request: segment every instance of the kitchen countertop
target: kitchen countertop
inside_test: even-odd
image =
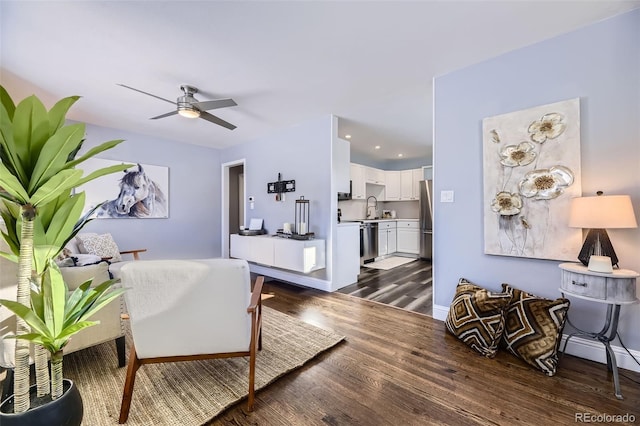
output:
[[[341,223],[350,223],[348,222],[357,223],[369,223],[380,222],[401,221],[418,221],[418,219],[416,218],[397,218],[393,219],[387,218],[380,218],[378,219],[370,219],[348,220],[342,220]]]

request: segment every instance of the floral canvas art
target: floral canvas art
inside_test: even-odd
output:
[[[569,100],[487,118],[483,120],[484,216],[484,230],[485,254],[558,260],[575,260],[582,244],[582,230],[568,227],[570,199],[581,196],[580,163],[580,114],[579,98]]]

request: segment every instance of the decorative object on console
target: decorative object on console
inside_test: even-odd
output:
[[[636,228],[637,224],[630,197],[626,195],[618,195],[604,196],[602,191],[598,191],[596,196],[575,198],[572,200],[569,223],[569,227],[590,229],[577,258],[591,270],[599,272],[611,272],[610,268],[603,269],[601,259],[598,265],[598,259],[593,263],[589,262],[592,255],[609,257],[611,266],[618,266],[618,259],[605,228]]]
[[[595,255],[590,255],[588,262],[588,270],[596,272],[607,273],[613,273],[613,268],[612,261],[611,257],[607,256]]]
[[[508,351],[525,362],[549,376],[555,375],[558,363],[558,351],[562,336],[562,331],[566,322],[570,301],[564,298],[553,300],[541,298],[503,283],[502,291],[512,295],[511,301],[505,311],[505,328],[502,338],[502,342]]]
[[[302,196],[295,201],[295,212],[294,231],[291,238],[305,240],[314,238],[314,233],[309,232],[310,227],[310,223],[309,219],[310,215],[310,202]]]
[[[579,249],[581,242],[581,233],[566,226],[570,199],[581,195],[580,142],[580,111],[579,98],[569,100],[486,118],[483,121],[484,225],[484,248],[486,254],[557,260],[572,260],[572,253]]]
[[[448,331],[476,351],[489,358],[493,358],[497,352],[499,343],[503,334],[505,322],[504,312],[511,300],[511,293],[492,292],[476,285],[461,277],[459,282],[445,322]]]
[[[168,218],[169,208],[169,171],[168,167],[136,163],[134,167],[125,170],[124,174],[113,174],[104,176],[79,187],[78,191],[85,190],[87,198],[85,213],[104,201],[109,200],[95,211],[95,218]],[[83,163],[83,168],[87,174],[96,169],[122,164],[125,162],[92,158]]]

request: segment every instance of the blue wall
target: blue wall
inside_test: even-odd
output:
[[[249,210],[249,201],[245,198],[247,226],[250,218],[264,218],[264,227],[272,234],[286,222],[293,223],[295,216],[295,200],[301,196],[310,201],[310,232],[314,232],[317,238],[326,239],[328,249],[331,244],[331,232],[337,200],[331,189],[332,169],[331,144],[333,128],[331,115],[296,125],[256,140],[220,151],[221,164],[245,159],[245,175],[246,197],[255,196],[255,209]],[[267,194],[267,183],[277,181],[279,172],[283,180],[295,180],[296,185],[295,192],[285,193],[285,201],[275,201],[275,194]],[[319,278],[330,278],[328,270],[320,270],[315,275]],[[331,252],[327,250],[328,258]]]
[[[435,203],[435,220],[434,305],[447,308],[453,296],[458,278],[464,277],[492,289],[498,289],[503,281],[542,296],[559,298],[560,271],[557,265],[561,262],[487,255],[483,254],[482,120],[487,117],[578,97],[581,103],[581,150],[583,194],[590,195],[601,189],[608,194],[631,194],[637,218],[640,211],[640,9],[436,78],[434,84],[435,119],[434,124],[434,178],[436,201],[441,190],[455,190],[455,203]],[[640,229],[622,229],[608,231],[623,268],[640,271]],[[573,300],[570,315],[573,322],[587,329],[602,327],[604,306]],[[640,304],[622,308],[620,332],[628,347],[640,350]]]
[[[199,258],[220,256],[220,164],[219,151],[203,147],[127,132],[123,130],[87,125],[86,140],[83,151],[108,140],[125,139],[123,143],[113,149],[100,154],[96,157],[107,159],[144,163],[169,167],[169,199],[170,203],[168,219],[97,219],[91,222],[83,229],[87,232],[110,232],[121,250],[147,248],[148,252],[141,255],[146,259],[171,258]]]

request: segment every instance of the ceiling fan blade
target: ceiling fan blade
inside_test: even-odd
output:
[[[118,82],[118,85],[140,93],[148,95],[153,97],[170,103],[174,105],[176,105],[176,102],[151,94],[135,88],[123,84],[119,84]]]
[[[158,119],[178,114],[178,113],[177,109],[176,111],[172,111],[158,116],[152,117],[149,119]]]
[[[231,97],[226,99],[212,100],[208,101],[196,102],[192,103],[192,105],[203,111],[221,108],[233,106],[237,106],[237,104]]]
[[[236,126],[221,119],[205,111],[201,111],[200,118],[204,119],[215,124],[217,124],[230,130],[235,130]]]

